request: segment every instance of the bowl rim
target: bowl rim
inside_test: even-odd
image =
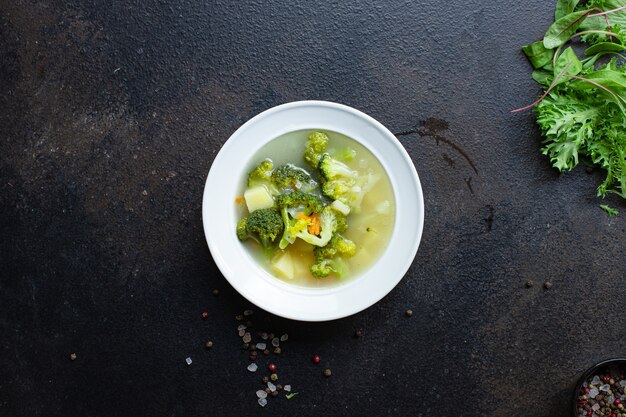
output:
[[[594,373],[600,369],[610,365],[619,364],[623,364],[626,368],[626,357],[618,357],[614,358],[603,360],[593,365],[586,370],[577,381],[573,394],[572,401],[572,417],[578,417],[578,412],[577,408],[580,389],[585,381],[587,379]]]
[[[348,106],[333,102],[313,100],[305,100],[282,104],[263,111],[250,119],[238,128],[223,145],[211,164],[204,188],[202,207],[202,214],[205,237],[212,256],[219,270],[231,285],[247,300],[273,314],[286,318],[304,321],[328,321],[350,316],[367,308],[384,298],[402,279],[412,264],[420,244],[424,225],[424,199],[420,181],[414,165],[406,150],[397,138],[382,124],[367,114]],[[410,224],[413,226],[411,243],[404,251],[405,259],[396,262],[393,278],[385,280],[383,291],[378,290],[374,296],[368,295],[366,300],[360,300],[332,313],[327,312],[323,315],[316,315],[308,312],[296,314],[283,310],[264,300],[257,294],[253,294],[235,277],[229,276],[233,271],[229,267],[218,246],[211,237],[212,222],[209,215],[211,211],[209,204],[210,197],[209,192],[212,176],[218,175],[216,165],[224,170],[222,158],[226,160],[237,140],[244,141],[251,126],[256,123],[262,127],[264,123],[271,123],[263,120],[281,111],[296,113],[311,109],[297,109],[309,106],[322,112],[344,112],[348,114],[347,118],[356,118],[361,127],[340,126],[336,129],[319,126],[309,128],[333,131],[347,135],[369,149],[384,167],[391,182],[396,202],[396,223],[388,246],[380,256],[380,260],[386,256],[392,243],[401,238],[394,238],[398,230],[398,204],[399,188],[394,181],[410,185],[412,193],[410,199],[413,203],[417,213],[412,213]],[[326,292],[314,287],[309,289],[284,282],[272,276],[272,285],[283,288],[277,292],[282,296],[285,291],[297,294],[296,288],[302,289],[298,295],[310,301],[316,297],[337,294],[349,287],[356,287],[356,282],[361,282],[362,292],[364,284],[360,276],[340,286],[326,288]],[[402,175],[395,175],[386,162],[384,157],[369,140],[370,146],[345,131],[374,128],[379,136],[385,142],[381,145],[391,150],[394,154],[386,159],[402,160]],[[272,137],[263,137],[256,150],[272,140],[286,133],[306,129],[292,124],[293,128],[282,130],[272,127]],[[268,272],[264,274],[257,270],[262,267],[257,264],[252,266],[253,271],[270,276]],[[363,273],[366,275],[376,267],[375,263]],[[408,219],[407,209],[404,209],[402,218]],[[399,234],[406,238],[406,231]],[[237,265],[238,269],[245,268]]]

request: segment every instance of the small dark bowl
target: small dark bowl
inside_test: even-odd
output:
[[[572,416],[577,417],[578,415],[577,406],[579,397],[579,393],[583,383],[597,371],[608,366],[617,365],[622,365],[626,370],[626,358],[615,358],[600,362],[594,365],[583,373],[577,383],[573,394],[572,409]]]

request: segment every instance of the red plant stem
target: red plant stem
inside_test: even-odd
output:
[[[607,11],[604,11],[600,13],[594,14],[589,15],[588,17],[596,17],[610,14],[611,13],[618,12],[616,11],[626,10],[626,6],[621,6],[621,7]]]
[[[600,84],[586,78],[574,75],[563,75],[568,78],[577,79],[582,81],[587,82],[605,91],[619,99],[621,98],[615,93],[609,89],[605,87]]]
[[[562,78],[565,73],[565,72],[571,64],[571,62],[569,62],[559,74],[555,78],[549,87],[541,97],[534,102],[527,106],[517,109],[511,111],[511,113],[514,113],[524,111],[533,107],[541,102],[549,93],[554,87],[559,79]]]

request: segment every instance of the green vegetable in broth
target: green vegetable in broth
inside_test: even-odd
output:
[[[348,146],[329,148],[330,138],[326,132],[314,132],[308,136],[300,159],[313,167],[310,171],[298,165],[299,157],[288,163],[276,164],[270,159],[264,159],[250,171],[244,196],[238,200],[247,204],[248,214],[242,217],[237,226],[236,234],[241,241],[251,240],[258,243],[273,272],[284,278],[292,279],[303,272],[298,269],[303,260],[309,260],[308,275],[319,279],[334,276],[341,279],[351,274],[350,262],[360,265],[371,258],[367,250],[342,234],[347,232],[358,235],[363,228],[358,219],[353,232],[350,226],[353,213],[358,213],[365,197],[382,176],[367,168],[367,160],[355,161],[359,154],[356,150]],[[376,210],[369,216],[362,217],[362,221],[394,217]],[[383,200],[382,204],[390,205],[389,200]],[[354,161],[353,167],[345,165]]]

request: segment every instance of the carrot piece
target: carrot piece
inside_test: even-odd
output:
[[[239,196],[238,196],[233,200],[237,203],[242,203],[244,201],[243,197]]]
[[[311,224],[309,224],[308,229],[309,233],[315,235],[319,235],[320,233],[320,229],[321,223],[317,214],[310,215],[311,219]]]
[[[309,220],[312,218],[308,216],[303,213],[299,213],[301,212],[297,213],[298,218],[301,219],[305,220]]]

